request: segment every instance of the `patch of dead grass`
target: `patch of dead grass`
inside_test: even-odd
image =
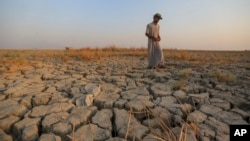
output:
[[[227,72],[219,70],[218,70],[211,75],[214,76],[219,82],[230,83],[235,82],[237,78],[236,75],[232,74],[231,72]]]
[[[184,69],[180,70],[178,75],[183,79],[187,79],[190,75],[191,71],[190,69]]]
[[[166,120],[164,117],[164,119],[152,110],[154,109],[147,108],[147,109],[141,112],[133,112],[132,108],[131,110],[130,108],[129,115],[130,113],[127,126],[127,130],[125,138],[125,140],[129,139],[127,138],[129,133],[133,133],[133,132],[129,131],[134,129],[134,127],[129,127],[131,119],[132,118],[134,118],[134,114],[139,113],[144,113],[144,115],[147,115],[147,118],[155,118],[159,127],[159,128],[161,131],[160,133],[159,130],[156,130],[149,125],[151,124],[148,124],[147,128],[148,128],[151,134],[151,139],[153,139],[161,141],[186,141],[187,131],[189,129],[193,131],[195,134],[197,138],[198,136],[198,125],[195,123],[189,123],[185,121],[184,122],[181,127],[179,133],[180,131],[180,135],[178,136],[176,136],[172,130],[173,127],[170,126],[173,125],[171,119]]]
[[[0,63],[3,65],[9,66],[13,64],[18,67],[17,63],[21,65],[21,64],[30,65],[29,63],[33,61],[43,61],[60,60],[64,62],[78,60],[82,61],[83,60],[94,60],[98,61],[105,57],[110,57],[108,58],[123,56],[128,56],[147,57],[147,48],[143,47],[139,48],[120,48],[116,46],[112,45],[104,48],[94,48],[88,47],[79,49],[67,50],[0,50],[0,56],[1,58]],[[235,52],[229,51],[197,51],[187,50],[167,49],[163,49],[164,57],[167,60],[181,60],[190,61],[190,65],[193,62],[199,62],[193,65],[197,65],[201,64],[205,62],[209,62],[221,64],[226,64],[230,62],[250,62],[250,52],[236,51]],[[9,72],[16,72],[13,70],[18,70],[20,69],[11,69],[10,67]],[[7,63],[2,61],[10,61]],[[246,69],[250,69],[247,66]]]
[[[186,84],[185,80],[180,80],[176,81],[172,87],[172,88],[174,91],[179,90],[184,87],[186,86]]]

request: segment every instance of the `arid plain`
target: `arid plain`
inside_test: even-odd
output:
[[[165,63],[165,68],[157,69],[147,69],[147,50],[143,48],[129,48],[108,47],[106,48],[91,48],[60,50],[0,50],[0,139],[6,141],[37,141],[94,141],[115,141],[132,140],[157,141],[229,141],[229,124],[250,124],[250,51],[193,51],[168,49],[164,49]]]

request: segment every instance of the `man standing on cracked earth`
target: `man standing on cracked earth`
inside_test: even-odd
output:
[[[163,52],[161,48],[159,43],[161,39],[160,34],[159,36],[159,31],[160,27],[158,23],[162,18],[161,14],[157,13],[153,16],[153,22],[148,24],[147,26],[145,35],[148,37],[148,68],[163,68],[164,66],[164,61]]]

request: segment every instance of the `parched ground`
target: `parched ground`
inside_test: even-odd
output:
[[[30,140],[51,141],[61,141],[75,140],[80,141],[105,140],[112,141],[133,140],[153,141],[162,140],[170,140],[174,141],[180,138],[189,141],[229,141],[229,124],[250,124],[250,77],[249,68],[244,67],[247,62],[229,63],[225,64],[200,62],[182,61],[178,61],[166,59],[166,68],[160,69],[147,69],[147,59],[143,57],[124,57],[105,57],[98,61],[78,61],[60,62],[56,61],[44,62],[34,68],[30,68],[19,72],[11,73],[5,73],[0,75],[0,139],[7,141],[15,140],[32,141]]]

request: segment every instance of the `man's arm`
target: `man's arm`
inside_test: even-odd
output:
[[[158,27],[158,41],[161,41],[160,32],[160,26],[158,24],[159,29]]]
[[[152,39],[156,39],[148,33],[150,33],[150,28],[149,23],[146,28],[146,30],[145,34],[148,38]]]
[[[145,34],[148,38],[152,38],[154,37],[149,34],[149,33],[145,33]]]
[[[148,33],[150,32],[150,28],[149,25],[147,25],[145,34],[148,38],[152,38],[152,36]]]
[[[158,38],[155,37],[150,35],[149,33],[145,33],[145,35],[149,38],[155,40],[153,41],[158,41]]]
[[[158,39],[158,38],[155,37],[150,35],[149,32],[149,28],[150,28],[148,24],[146,30],[145,34],[148,38],[153,39],[155,41],[159,40]]]

